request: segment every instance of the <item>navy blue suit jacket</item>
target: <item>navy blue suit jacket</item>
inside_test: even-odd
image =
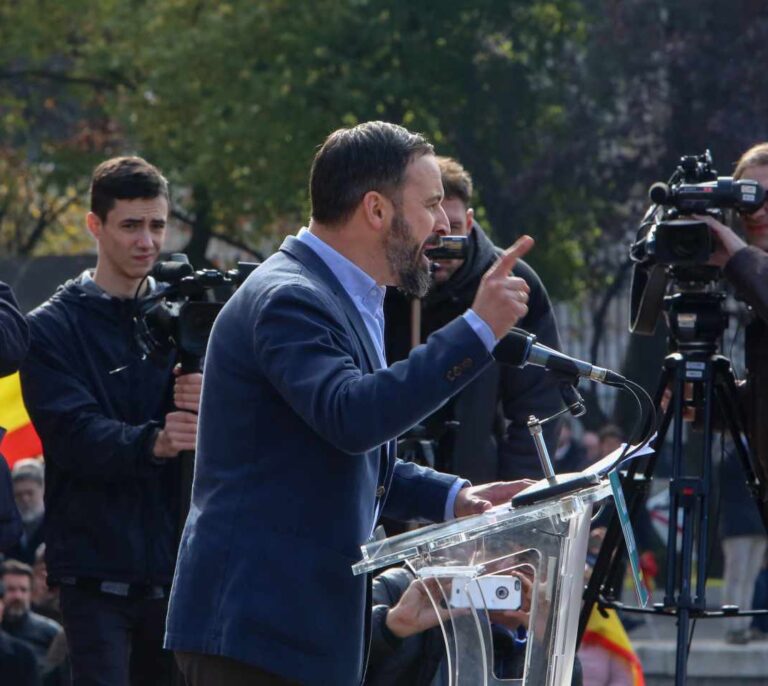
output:
[[[361,682],[368,611],[365,577],[354,577],[350,567],[361,558],[360,547],[371,535],[379,505],[387,516],[441,521],[448,492],[456,478],[395,460],[392,440],[429,414],[483,370],[493,360],[476,334],[462,318],[438,331],[406,360],[379,370],[375,350],[355,306],[331,271],[309,247],[292,237],[250,277],[225,306],[214,324],[206,358],[192,504],[181,542],[167,622],[166,646],[172,649],[227,656],[306,684],[349,686]]]

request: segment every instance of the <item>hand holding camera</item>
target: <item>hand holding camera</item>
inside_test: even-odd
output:
[[[198,413],[199,411],[202,383],[202,373],[182,373],[180,364],[173,370],[176,377],[174,384],[174,405],[180,410],[186,410],[190,412]]]
[[[708,263],[722,268],[733,255],[747,245],[731,228],[725,225],[710,215],[694,215],[694,218],[708,225],[711,230],[714,240],[713,250]]]
[[[165,426],[158,432],[152,454],[157,458],[176,458],[181,451],[195,451],[198,420],[197,414],[186,411],[174,411],[166,415]]]

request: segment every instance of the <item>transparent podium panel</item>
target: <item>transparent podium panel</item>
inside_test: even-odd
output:
[[[594,504],[611,494],[608,484],[601,484],[555,500],[522,507],[498,506],[483,514],[423,528],[362,546],[363,560],[352,568],[356,575],[403,563],[425,588],[446,646],[445,668],[450,686],[479,686],[501,684],[568,686],[571,681],[584,577],[589,525]]]

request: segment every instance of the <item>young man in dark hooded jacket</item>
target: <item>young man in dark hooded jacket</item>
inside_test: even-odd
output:
[[[563,405],[557,382],[547,371],[534,367],[516,368],[495,364],[424,422],[429,437],[437,437],[436,465],[438,469],[464,474],[476,484],[500,479],[541,478],[543,473],[526,423],[532,413],[542,419],[558,411]],[[500,253],[474,219],[474,213],[470,205],[473,189],[471,176],[458,162],[450,158],[438,157],[445,196],[443,206],[449,218],[451,234],[468,236],[468,254],[465,260],[437,260],[433,286],[424,300],[413,301],[394,288],[388,288],[385,303],[386,330],[385,335],[387,359],[390,364],[406,357],[412,346],[412,312],[415,301],[420,307],[420,342],[470,307],[483,275]],[[519,327],[536,335],[539,342],[556,349],[561,347],[551,302],[541,281],[533,269],[520,259],[512,272],[524,279],[530,287],[528,314],[518,323]],[[557,426],[555,422],[545,425],[545,438],[553,459],[557,441]],[[446,422],[459,421],[455,429],[446,429]]]
[[[49,584],[61,587],[61,606],[75,684],[168,684],[173,657],[161,648],[168,598],[176,554],[180,480],[175,459],[182,450],[194,450],[201,374],[174,376],[173,356],[144,361],[134,341],[134,319],[138,299],[151,293],[155,287],[148,275],[162,247],[168,214],[168,184],[157,169],[138,157],[122,157],[103,162],[93,173],[87,227],[98,243],[97,267],[62,285],[48,301],[28,315],[32,345],[21,372],[24,401],[43,445],[46,467],[45,519],[46,557]]]

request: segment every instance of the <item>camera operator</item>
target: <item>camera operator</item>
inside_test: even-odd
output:
[[[765,420],[768,415],[768,208],[764,203],[756,212],[740,215],[746,238],[746,242],[729,227],[708,216],[696,216],[709,225],[715,237],[716,247],[711,262],[723,268],[724,275],[736,289],[737,293],[752,309],[755,316],[745,329],[745,357],[747,381],[743,389],[750,444],[759,467],[765,475],[768,471],[768,425]],[[763,562],[766,545],[766,534],[753,501],[744,487],[745,476],[734,455],[728,454],[721,465],[720,483],[725,505],[721,522],[722,543],[725,561],[724,582],[724,600],[746,610],[751,608],[754,584]],[[762,143],[751,148],[741,156],[734,171],[734,178],[756,180],[764,189],[768,189],[768,143]],[[729,620],[725,640],[730,643],[747,643],[751,637],[748,617],[734,617]]]
[[[424,422],[430,436],[437,439],[436,468],[461,474],[474,482],[481,483],[499,479],[538,478],[542,476],[540,463],[527,426],[529,415],[534,414],[542,418],[558,411],[562,405],[560,393],[552,375],[542,369],[531,366],[521,369],[494,364]],[[475,220],[471,202],[473,191],[472,178],[460,163],[449,157],[437,157],[446,199],[442,202],[449,221],[451,235],[468,237],[468,254],[465,260],[437,260],[432,287],[424,298],[417,302],[392,287],[387,289],[385,304],[387,360],[392,363],[407,357],[411,347],[411,308],[414,301],[421,306],[421,342],[470,307],[486,271],[502,252],[490,240]],[[535,271],[522,260],[518,260],[512,273],[526,281],[530,288],[528,313],[517,325],[536,335],[540,343],[559,350],[560,342],[552,306],[545,288]],[[544,429],[550,453],[556,449],[558,422],[551,422]],[[445,432],[446,422],[455,420],[460,423],[453,432]]]
[[[195,447],[201,375],[175,375],[173,353],[151,361],[142,359],[133,338],[133,318],[138,298],[149,294],[155,287],[151,279],[145,280],[163,245],[169,206],[167,182],[155,167],[138,157],[118,157],[100,164],[93,173],[87,227],[99,246],[96,267],[65,283],[48,301],[28,315],[32,345],[21,371],[24,400],[45,452],[45,541],[49,584],[60,586],[62,615],[71,655],[74,684],[167,684],[172,668],[172,656],[161,648],[168,594],[174,567],[179,500],[178,453]]]
[[[740,215],[746,237],[746,242],[729,227],[709,216],[696,216],[709,225],[715,237],[716,248],[712,256],[712,263],[723,268],[723,273],[746,303],[752,308],[755,316],[745,329],[745,358],[748,376],[746,405],[749,419],[749,438],[756,458],[764,470],[768,469],[768,423],[764,422],[768,414],[768,207],[764,204],[752,214]],[[768,190],[768,142],[753,147],[742,155],[735,168],[734,179],[752,179]]]

